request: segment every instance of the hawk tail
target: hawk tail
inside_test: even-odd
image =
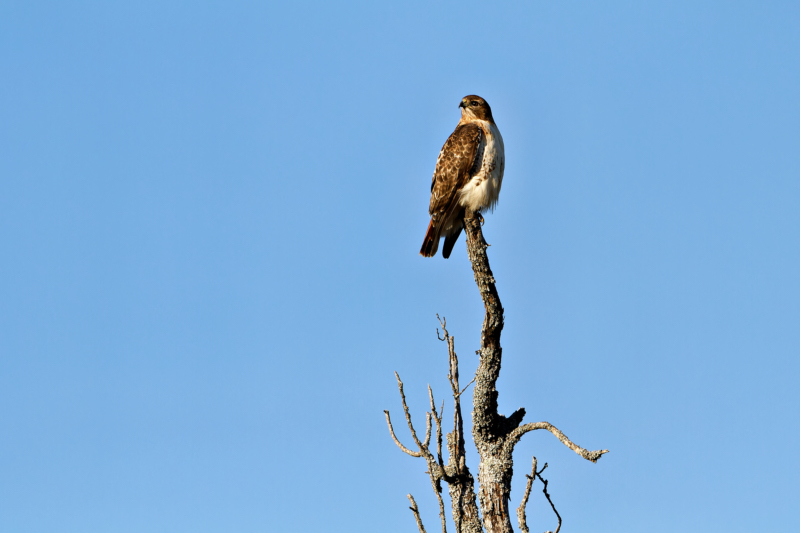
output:
[[[430,222],[419,254],[425,257],[434,257],[438,249],[439,239],[439,235],[438,228],[434,224],[433,217]]]
[[[463,227],[458,227],[457,231],[446,236],[442,252],[443,258],[447,259],[451,254],[452,250],[458,239],[462,231]]]

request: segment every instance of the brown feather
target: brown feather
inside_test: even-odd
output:
[[[427,257],[435,255],[440,237],[460,233],[463,210],[459,205],[459,192],[475,172],[481,158],[479,151],[484,133],[478,125],[473,123],[459,124],[447,140],[439,154],[432,181],[429,211],[431,219],[420,254]]]
[[[436,235],[436,229],[433,224],[433,220],[430,221],[428,228],[419,254],[425,257],[431,257],[435,255],[438,247],[438,235]]]

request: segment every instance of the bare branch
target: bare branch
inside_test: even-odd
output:
[[[431,423],[431,413],[426,412],[426,435],[424,443],[422,447],[422,451],[427,451],[429,446],[431,435],[432,426]]]
[[[604,454],[610,450],[589,451],[583,448],[570,441],[564,433],[548,422],[538,422],[525,424],[519,427],[510,433],[506,445],[513,445],[517,443],[522,436],[526,433],[534,430],[545,429],[557,437],[561,442],[584,458],[594,463]]]
[[[399,375],[396,371],[395,374],[397,380],[406,419],[413,439],[422,453],[427,452],[427,447],[430,440],[431,428],[431,422],[430,413],[426,413],[427,417],[427,428],[425,442],[424,446],[419,440],[412,423],[403,388],[403,384],[399,377]]]
[[[440,517],[442,528],[442,532],[446,533],[446,519],[445,508],[441,493],[442,489],[441,484],[441,476],[437,476],[434,471],[437,467],[432,458],[429,458],[429,473],[434,491],[438,500],[439,505]]]
[[[551,506],[558,519],[558,525],[554,533],[559,533],[562,524],[562,520],[552,501],[548,492],[547,491],[548,480],[543,479],[537,472],[536,476],[537,475],[544,485],[543,492]],[[547,464],[545,464],[546,469]],[[542,471],[545,469],[543,467]]]
[[[534,480],[536,475],[537,460],[534,455],[532,462],[532,471],[531,475],[525,475],[528,480],[524,494],[520,505],[517,509],[517,513],[520,529],[523,533],[529,533],[529,529],[526,522],[526,507]]]
[[[430,384],[428,387],[431,410],[436,426],[437,457],[440,466],[443,466],[442,449],[442,427],[441,423],[442,419],[442,415],[437,412]],[[443,408],[444,403],[442,403],[442,412]]]
[[[410,508],[414,514],[415,519],[420,533],[427,533],[422,523],[419,513],[418,507],[412,495],[408,494],[407,496],[411,503],[411,507]]]
[[[434,490],[438,499],[440,510],[440,517],[442,525],[442,532],[446,533],[446,523],[444,503],[441,494],[441,479],[444,471],[443,459],[441,454],[442,448],[442,438],[441,415],[437,412],[431,387],[428,384],[428,388],[431,410],[436,426],[437,451],[438,465],[438,476],[433,473],[436,466],[432,457],[428,453],[427,459],[429,463],[429,472]]]
[[[437,328],[437,337],[448,344],[449,368],[447,378],[450,383],[454,400],[454,424],[453,431],[447,434],[448,466],[442,466],[443,478],[448,484],[452,504],[453,516],[456,532],[476,533],[483,531],[480,514],[478,510],[474,488],[474,479],[466,464],[465,444],[463,432],[463,422],[458,381],[458,359],[455,352],[454,339],[448,332],[445,319],[437,315],[445,337],[441,337]],[[436,415],[440,422],[444,412],[440,412]],[[442,461],[439,453],[440,465]]]
[[[392,437],[397,446],[404,452],[413,457],[421,457],[421,452],[414,452],[405,447],[398,439],[395,434],[390,418],[389,412],[388,410],[384,410],[388,426]]]
[[[458,394],[458,396],[461,396],[471,384],[475,382],[476,378],[474,376],[473,378]]]
[[[388,411],[385,412],[392,437],[397,445],[406,453],[412,456],[425,458],[428,468],[427,473],[430,478],[432,487],[439,503],[439,511],[443,533],[447,533],[445,506],[442,496],[442,481],[447,481],[453,503],[453,513],[457,531],[467,531],[477,533],[480,529],[480,516],[476,505],[473,484],[473,479],[464,462],[464,451],[463,428],[459,401],[456,395],[456,419],[457,425],[454,431],[454,448],[450,450],[451,434],[447,435],[448,449],[452,452],[448,466],[443,465],[442,450],[443,433],[442,422],[442,412],[437,410],[431,387],[428,388],[431,411],[426,413],[427,430],[424,443],[419,441],[413,425],[404,392],[404,387],[399,375],[395,373],[406,419],[414,441],[420,452],[413,452],[402,445],[395,435]],[[432,419],[436,426],[437,458],[432,454],[429,448],[432,434]],[[457,375],[457,359],[451,357],[450,364],[451,374]],[[413,507],[420,531],[424,531],[418,516],[417,504],[412,500]],[[445,338],[448,342],[449,350],[453,356],[453,341],[445,329]],[[465,522],[471,526],[466,530],[461,530],[460,525]],[[441,411],[445,406],[443,401]]]

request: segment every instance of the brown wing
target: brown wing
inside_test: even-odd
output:
[[[432,180],[429,210],[431,218],[420,252],[424,257],[431,257],[436,254],[441,233],[446,226],[453,222],[448,222],[459,208],[458,201],[458,194],[476,170],[476,160],[484,134],[477,124],[465,124],[458,126],[445,143],[439,155]],[[445,243],[444,257],[448,257],[460,231],[460,227],[449,243]]]
[[[444,216],[454,206],[458,199],[457,193],[466,184],[472,173],[476,158],[483,135],[481,128],[475,124],[464,124],[458,126],[445,143],[439,155],[433,177],[431,188],[431,196],[429,210],[434,227],[444,221]]]

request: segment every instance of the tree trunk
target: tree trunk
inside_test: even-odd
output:
[[[509,430],[509,420],[498,414],[496,383],[500,373],[502,354],[500,338],[503,327],[503,310],[486,254],[487,244],[483,236],[478,215],[467,213],[464,222],[467,240],[467,247],[474,274],[486,311],[481,334],[481,346],[473,399],[473,437],[480,456],[479,473],[479,499],[485,530],[489,533],[512,533],[509,502],[511,477],[513,473],[513,461],[505,441]]]

